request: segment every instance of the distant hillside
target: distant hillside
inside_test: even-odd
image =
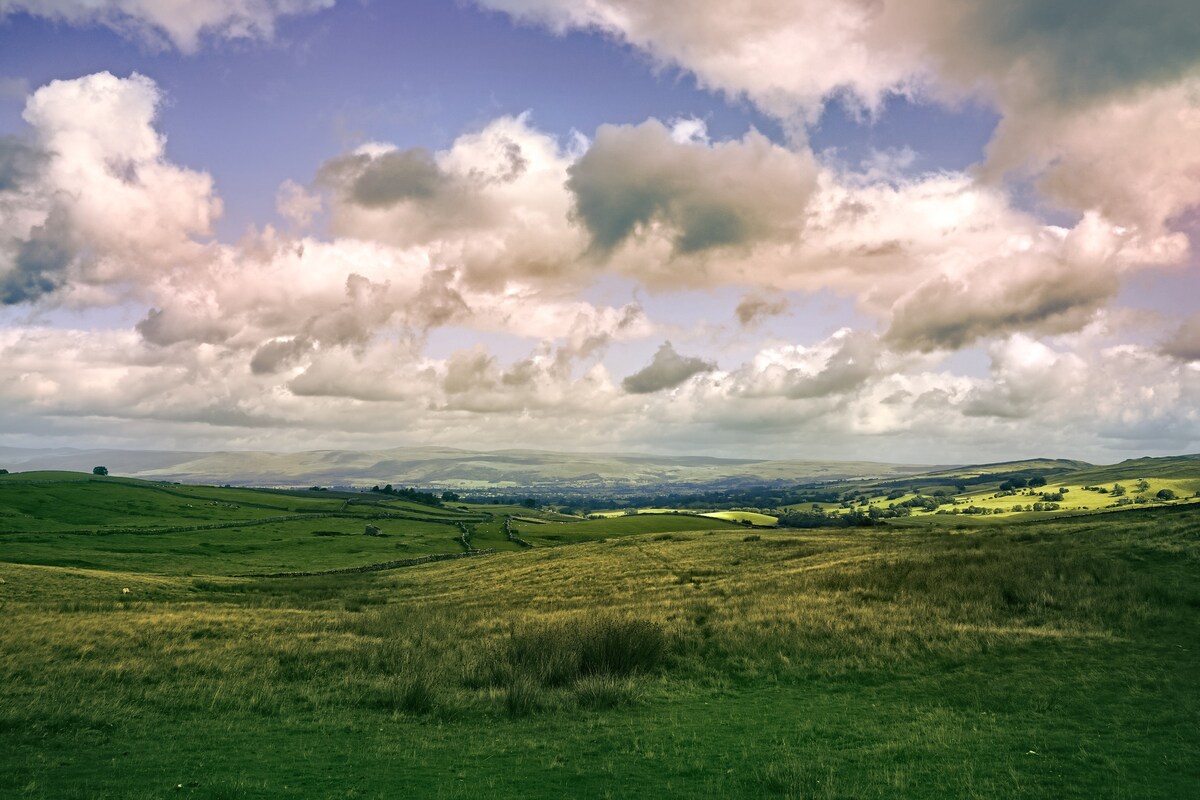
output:
[[[475,451],[442,447],[407,447],[368,451],[328,450],[293,453],[263,452],[191,452],[60,449],[40,450],[0,447],[0,466],[11,471],[70,470],[89,472],[93,466],[104,465],[115,475],[192,483],[287,487],[392,485],[482,491],[543,490],[616,493],[676,490],[693,491],[851,482],[855,485],[930,487],[961,482],[972,484],[1011,475],[1059,477],[1081,484],[1127,481],[1149,476],[1171,479],[1200,479],[1200,455],[1131,459],[1112,466],[1099,466],[1076,460],[1043,458],[952,467],[845,461],[734,459],[699,456],[668,456],[621,453],[570,453],[530,450]]]
[[[0,465],[11,470],[68,469],[87,471],[102,463],[115,475],[196,483],[271,486],[360,485],[386,484],[476,490],[513,490],[552,486],[559,490],[644,491],[649,488],[724,488],[908,476],[924,472],[929,466],[805,460],[763,460],[629,454],[588,454],[525,450],[481,452],[439,447],[411,447],[372,451],[325,450],[294,453],[246,452],[176,453],[153,451],[70,450],[35,451],[0,447]]]
[[[1086,461],[1065,459],[1035,458],[1022,460],[972,465],[930,471],[922,476],[928,478],[974,478],[983,476],[1013,473],[1027,473],[1031,475],[1054,474],[1091,468],[1096,466]]]
[[[1133,480],[1153,476],[1172,479],[1200,479],[1200,454],[1130,459],[1111,466],[1093,466],[1070,474],[1069,478],[1074,482],[1088,484],[1100,484],[1120,480]]]

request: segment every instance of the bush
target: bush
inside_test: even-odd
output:
[[[500,657],[492,667],[494,673],[511,676],[524,675],[542,685],[565,685],[584,677],[602,675],[626,676],[655,669],[660,665],[667,652],[667,638],[661,626],[648,620],[628,619],[610,616],[598,616],[576,620],[532,625],[513,630],[503,645]]]
[[[437,708],[441,686],[433,672],[418,668],[394,677],[390,677],[368,689],[360,701],[364,707],[387,711],[397,711],[415,715],[427,715]]]
[[[647,620],[607,618],[602,617],[576,628],[578,634],[580,661],[580,675],[610,674],[626,675],[657,668],[666,652],[666,638],[661,626]]]
[[[637,698],[635,688],[630,680],[609,675],[594,675],[581,678],[575,683],[573,690],[576,702],[579,707],[597,710],[616,708],[630,703]]]
[[[432,711],[437,705],[439,690],[438,681],[432,674],[420,671],[415,671],[407,674],[400,679],[396,688],[396,695],[397,707],[402,711],[413,714],[426,714]]]
[[[505,691],[505,706],[509,715],[513,717],[523,717],[542,709],[542,691],[535,681],[531,677],[521,674],[512,675]]]

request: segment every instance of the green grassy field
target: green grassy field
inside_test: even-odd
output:
[[[1044,486],[1004,492],[999,489],[1000,481],[958,489],[952,486],[946,492],[948,502],[935,510],[912,509],[910,518],[892,520],[897,524],[924,524],[955,525],[970,517],[974,524],[985,525],[1022,521],[1051,516],[1068,516],[1114,510],[1127,510],[1132,507],[1200,504],[1200,460],[1189,459],[1180,464],[1172,463],[1161,467],[1166,476],[1136,470],[1123,464],[1120,468],[1094,468],[1052,476]],[[784,511],[809,511],[814,505],[827,514],[868,513],[873,507],[882,510],[909,502],[926,493],[917,491],[889,492],[875,485],[849,488],[846,495],[852,494],[860,499],[844,505],[835,503],[804,503],[783,507]],[[1028,508],[1045,500],[1044,494],[1063,494],[1052,511]],[[1169,490],[1176,496],[1167,501],[1158,497],[1161,490]],[[986,514],[978,515],[967,510],[986,509]],[[1120,495],[1111,492],[1118,485],[1124,488]],[[1115,477],[1130,474],[1137,477]]]
[[[664,514],[559,523],[523,508],[513,525],[534,547],[378,572],[287,578],[235,577],[277,566],[329,568],[396,558],[407,537],[378,520],[387,537],[362,537],[363,519],[323,518],[285,524],[173,534],[71,534],[37,529],[0,537],[0,795],[22,798],[729,797],[836,798],[1178,798],[1196,795],[1200,772],[1200,508],[1180,506],[980,528],[756,531],[718,520]],[[508,543],[500,514],[472,524],[474,546]],[[396,520],[421,536],[456,536],[456,526]],[[345,523],[351,536],[313,535]],[[462,552],[452,537],[442,551]]]
[[[521,537],[534,544],[550,545],[647,534],[671,535],[676,532],[740,529],[739,524],[725,520],[686,515],[654,514],[640,514],[591,520],[578,520],[570,522],[547,522],[543,524],[513,523]]]

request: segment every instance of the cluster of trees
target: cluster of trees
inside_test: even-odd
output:
[[[453,493],[443,493],[443,498],[447,494],[453,494],[455,500],[472,503],[521,506],[530,509],[535,509],[539,507],[539,501],[533,497],[523,496],[485,495],[469,495],[462,497]],[[580,516],[587,516],[589,509],[585,507],[564,505],[547,502],[546,505],[557,505],[567,513],[571,513]],[[598,504],[602,508],[611,508],[614,506]]]
[[[395,496],[416,503],[437,507],[441,507],[443,503],[442,499],[432,493],[419,491],[413,488],[394,488],[390,483],[382,487],[377,485],[371,488],[372,492]]]
[[[1105,494],[1124,499],[1117,502],[1118,505],[1124,505],[1134,502],[1142,503],[1147,501],[1144,496],[1140,496],[1136,500],[1131,500],[1126,497],[1128,491],[1126,487],[1117,482],[1110,488],[1089,485],[1083,487],[1084,490]],[[1156,499],[1167,501],[1178,499],[1178,495],[1173,489],[1163,488],[1153,495]],[[1144,479],[1139,479],[1135,485],[1136,492],[1142,495],[1150,489],[1150,483]]]
[[[1039,488],[1047,484],[1045,477],[1037,476],[1027,478],[1015,476],[1002,482],[998,488],[1002,491],[1010,491],[1023,488]]]
[[[1127,495],[1127,488],[1119,483],[1116,483],[1110,488],[1099,486],[1086,485],[1082,488],[1086,491],[1091,491],[1103,494],[1110,494],[1116,497],[1121,497]],[[1139,491],[1144,491],[1149,488],[1149,484],[1143,480],[1139,482]]]
[[[899,515],[907,515],[914,509],[918,509],[931,512],[936,510],[941,506],[955,503],[953,496],[940,490],[928,495],[919,494],[906,501],[889,505],[889,510],[905,509],[905,513]]]
[[[883,517],[882,513],[871,513],[884,511],[873,507],[868,513],[854,510],[846,514],[826,514],[819,511],[795,511],[784,514],[779,517],[778,526],[783,527],[803,529],[813,528],[856,527],[868,527],[880,524]]]

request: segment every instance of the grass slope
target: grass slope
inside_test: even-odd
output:
[[[534,544],[550,545],[646,534],[657,534],[669,536],[674,533],[742,528],[737,523],[726,520],[686,515],[654,514],[641,514],[590,520],[581,520],[570,522],[550,522],[543,524],[534,524],[515,522],[513,526],[519,536]]]
[[[0,780],[7,796],[31,798],[517,797],[1114,798],[1175,798],[1193,795],[1200,782],[1200,584],[1200,512],[1178,507],[960,531],[639,532],[629,527],[678,517],[623,517],[618,538],[425,565],[390,572],[288,579],[188,578],[164,569],[174,555],[130,554],[125,566],[101,569],[0,562]],[[582,538],[591,523],[525,523],[520,533],[577,527]]]
[[[1158,477],[1168,479],[1180,479],[1200,481],[1200,454],[1154,458],[1150,457],[1127,460],[1118,464],[1084,469],[1073,473],[1068,476],[1070,480],[1083,484],[1101,484],[1122,481],[1132,481],[1142,478]]]

